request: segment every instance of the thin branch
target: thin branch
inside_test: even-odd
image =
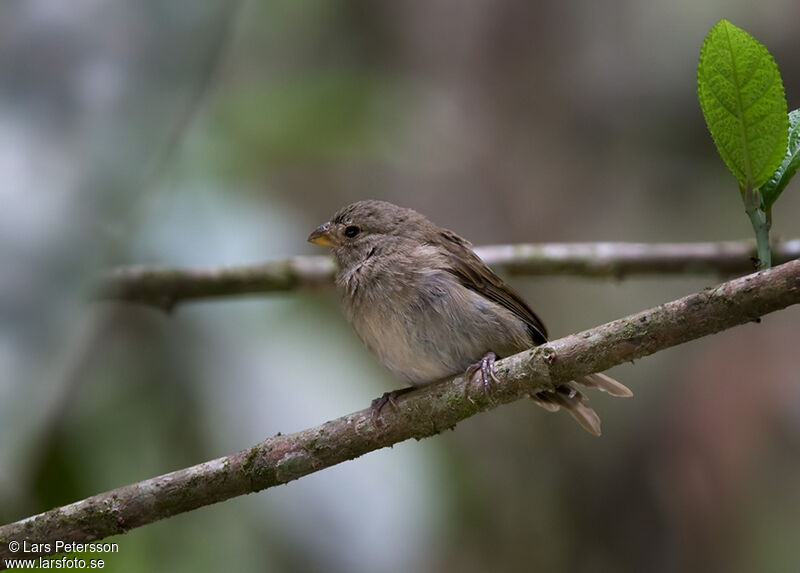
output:
[[[333,284],[335,265],[331,258],[322,256],[308,256],[268,262],[262,264],[236,267],[177,269],[142,267],[130,267],[116,269],[101,277],[95,287],[93,298],[100,300],[110,300],[140,303],[168,310],[179,302],[225,296],[326,288]]]
[[[565,243],[502,245],[481,247],[475,250],[490,265],[502,273],[524,275],[571,275],[620,278],[631,275],[714,273],[722,277],[753,272],[756,258],[755,245],[750,240],[729,242],[645,244],[641,243]],[[145,267],[132,267],[116,269],[100,277],[94,289],[93,298],[141,303],[169,310],[178,302],[215,297],[323,288],[332,284],[335,267],[330,258],[321,256],[299,257],[240,267],[180,269]],[[774,251],[776,264],[800,258],[800,238],[776,244]]]
[[[738,325],[800,302],[800,261],[793,261],[774,268],[740,278],[660,306],[597,327],[506,358],[497,363],[498,381],[488,399],[479,388],[467,385],[462,376],[413,391],[397,400],[397,408],[385,407],[380,420],[374,421],[368,408],[294,434],[275,436],[244,451],[103,493],[66,506],[0,527],[0,558],[12,556],[7,546],[12,540],[54,544],[55,540],[84,542],[106,538],[158,520],[233,497],[280,485],[361,455],[411,438],[422,439],[452,427],[467,417],[567,381]]]
[[[223,62],[228,53],[235,30],[238,17],[245,0],[234,0],[223,5],[217,18],[217,22],[209,43],[206,56],[202,59],[196,84],[190,91],[189,98],[176,113],[177,117],[170,129],[162,149],[148,173],[148,177],[142,188],[152,188],[153,183],[160,177],[181,146],[189,128],[196,118],[216,83]]]

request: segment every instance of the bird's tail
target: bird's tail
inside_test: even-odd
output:
[[[599,416],[592,408],[586,405],[587,398],[577,387],[574,381],[559,386],[553,391],[545,391],[535,394],[532,398],[538,405],[553,413],[563,407],[585,430],[596,436],[601,436],[601,424]],[[599,373],[585,376],[575,381],[585,386],[598,389],[616,397],[633,397],[632,391],[624,385],[610,377]]]
[[[579,378],[577,382],[587,387],[594,388],[607,393],[615,397],[621,397],[625,398],[633,396],[633,392],[626,386],[614,379],[606,375],[599,373],[595,373]]]

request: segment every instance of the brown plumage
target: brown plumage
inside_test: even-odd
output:
[[[367,200],[354,203],[344,208],[310,235],[309,241],[330,247],[338,263],[336,282],[341,294],[347,318],[366,345],[389,370],[412,386],[420,386],[461,372],[481,370],[484,384],[490,383],[495,355],[504,357],[546,342],[547,331],[543,323],[522,298],[490,269],[473,251],[469,242],[451,231],[438,227],[418,212],[381,201]],[[564,407],[585,429],[596,435],[600,435],[600,421],[574,383],[568,383],[551,392],[540,392],[532,397],[537,404],[551,411]],[[627,387],[602,374],[593,374],[577,381],[622,398],[633,395]]]

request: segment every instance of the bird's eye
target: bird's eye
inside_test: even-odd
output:
[[[359,227],[354,225],[351,225],[346,227],[344,232],[345,236],[349,238],[353,238],[354,237],[360,233],[360,229]]]

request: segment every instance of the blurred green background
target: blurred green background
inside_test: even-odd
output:
[[[678,2],[635,0],[557,2],[418,0],[408,2],[272,1],[5,0],[0,7],[0,522],[4,523],[97,493],[248,447],[274,433],[300,430],[357,409],[398,383],[369,355],[345,323],[333,293],[270,296],[188,304],[169,315],[141,307],[86,302],[94,273],[121,264],[226,265],[321,252],[304,241],[311,230],[347,202],[371,196],[412,207],[479,244],[527,241],[686,241],[749,238],[752,234],[733,179],[717,155],[695,99],[695,68],[704,35],[723,16],[763,41],[779,63],[790,109],[800,107],[799,3],[787,0]],[[524,401],[474,417],[445,435],[384,450],[271,490],[191,512],[114,538],[121,550],[107,559],[109,571],[655,571],[799,571],[800,560],[800,308],[611,370],[637,394],[631,402],[592,395],[592,404],[604,420],[604,437],[594,440],[565,415],[550,415]],[[557,338],[715,284],[712,276],[615,280],[520,278],[513,281]],[[774,234],[800,237],[800,184],[794,181],[775,206]]]

